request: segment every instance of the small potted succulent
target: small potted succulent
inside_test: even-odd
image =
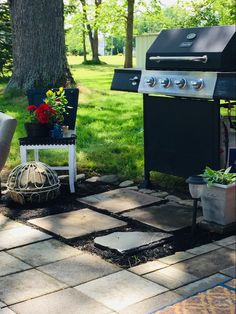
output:
[[[230,173],[231,167],[226,169],[216,170],[206,167],[204,172],[202,176],[206,180],[207,184],[204,188],[201,198],[203,213],[204,220],[225,226],[236,222],[236,173]]]

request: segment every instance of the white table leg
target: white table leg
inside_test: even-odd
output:
[[[26,163],[27,161],[27,150],[26,146],[21,145],[20,148],[20,153],[21,163]]]

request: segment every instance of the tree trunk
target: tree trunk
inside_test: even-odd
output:
[[[68,67],[66,55],[64,29],[63,0],[9,0],[13,37],[13,73],[7,87],[7,91],[18,89],[25,91],[32,88],[68,86],[67,85],[75,83]]]
[[[82,4],[83,16],[85,22],[87,26],[87,29],[90,43],[92,54],[92,61],[96,63],[100,63],[100,61],[98,53],[98,30],[96,29],[92,30],[91,24],[89,23],[87,13],[86,5],[86,0],[80,0],[81,4]],[[99,7],[101,4],[102,0],[95,0],[96,11],[95,14],[95,20],[97,16],[97,11]]]
[[[132,44],[133,38],[133,29],[134,11],[134,4],[135,0],[128,0],[128,13],[127,17],[126,34],[125,56],[125,60],[124,67],[127,68],[131,68],[133,67],[132,56],[132,52],[133,48]]]
[[[83,57],[85,64],[87,61],[87,56],[86,41],[86,37],[84,29],[83,31]]]

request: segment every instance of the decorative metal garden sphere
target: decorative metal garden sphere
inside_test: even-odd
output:
[[[47,165],[43,163],[39,162],[29,162],[19,165],[12,170],[8,178],[7,184],[8,192],[10,196],[14,201],[22,204],[27,203],[38,203],[47,201],[53,199],[58,196],[60,187],[60,182],[56,173]]]

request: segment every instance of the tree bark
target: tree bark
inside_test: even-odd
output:
[[[9,0],[13,37],[13,73],[7,87],[7,92],[16,89],[25,91],[32,88],[67,86],[74,83],[73,79],[68,66],[66,56],[64,29],[63,0]]]
[[[87,56],[86,41],[86,37],[85,30],[83,30],[83,57],[85,64],[87,61]]]
[[[133,30],[134,12],[134,4],[135,0],[128,0],[128,12],[127,17],[126,32],[126,36],[125,55],[125,60],[124,67],[127,68],[132,68],[133,66],[132,58],[133,54],[132,53],[133,47],[132,43],[133,39]]]
[[[81,4],[82,4],[83,16],[84,19],[87,26],[87,29],[90,43],[92,54],[92,61],[96,63],[100,63],[101,62],[99,58],[98,49],[98,42],[99,44],[98,35],[98,30],[96,29],[93,30],[90,23],[89,23],[88,19],[86,5],[87,7],[86,0],[80,0]],[[97,16],[97,11],[102,2],[102,0],[95,0],[95,5],[96,9],[95,16],[95,21]]]

